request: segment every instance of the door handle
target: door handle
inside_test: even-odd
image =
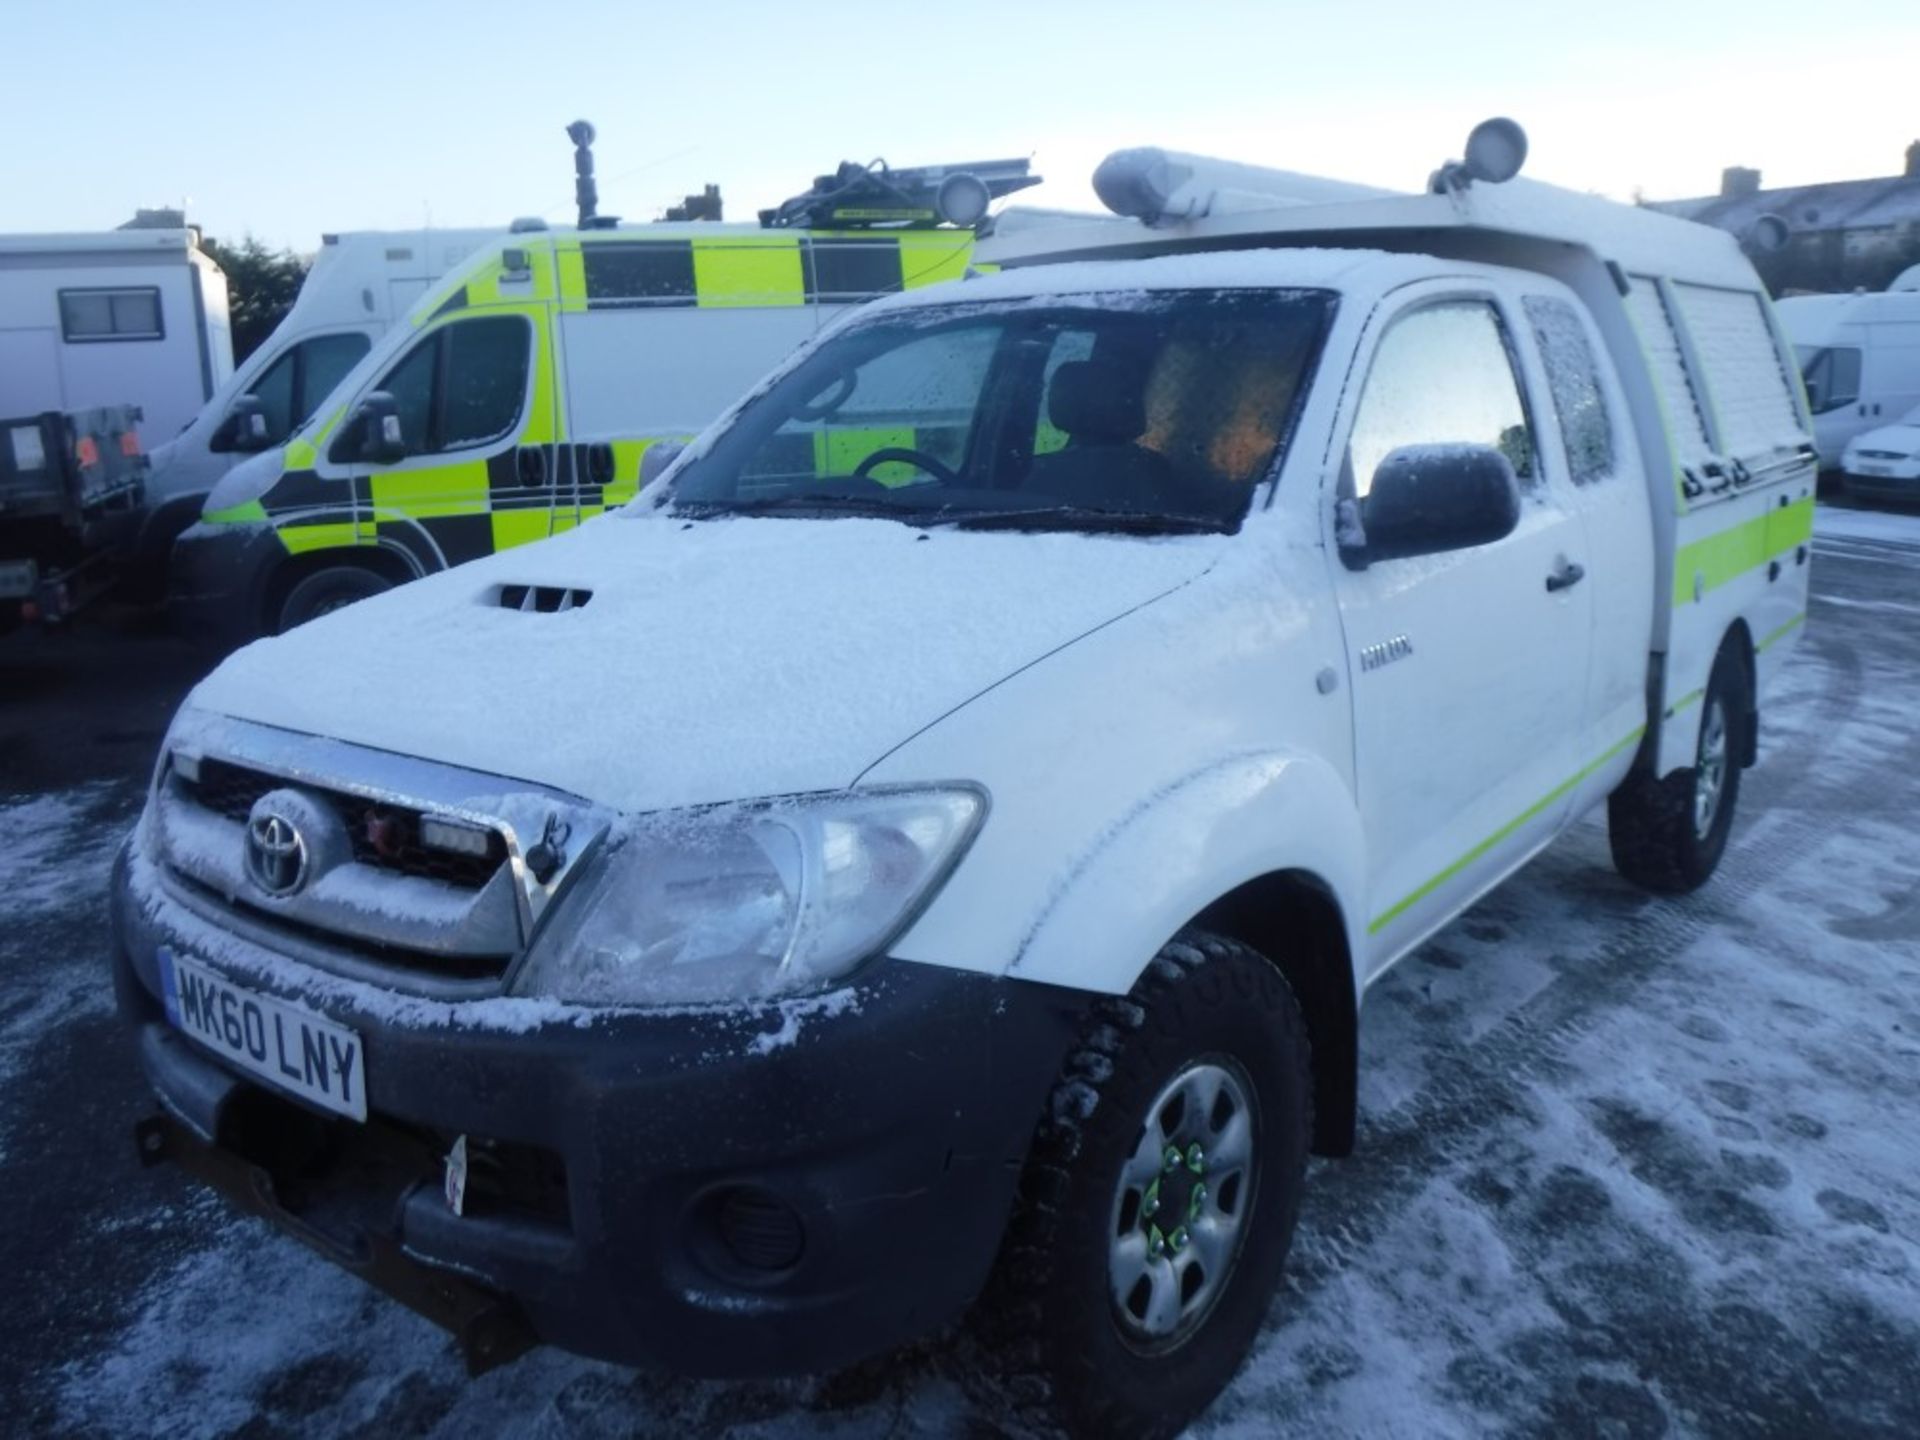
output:
[[[1562,561],[1558,567],[1546,578],[1545,585],[1546,590],[1551,593],[1567,590],[1581,581],[1585,575],[1584,567],[1576,562]]]

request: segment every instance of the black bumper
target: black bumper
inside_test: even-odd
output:
[[[370,1123],[322,1117],[239,1076],[167,1026],[157,994],[157,946],[207,956],[212,934],[161,885],[132,898],[123,861],[116,871],[116,993],[162,1104],[255,1191],[268,1196],[252,1208],[425,1313],[410,1284],[457,1280],[496,1350],[521,1317],[532,1335],[584,1355],[716,1377],[831,1371],[926,1334],[955,1317],[981,1289],[996,1253],[1028,1143],[1085,1001],[1079,993],[905,962],[881,962],[836,1004],[807,1010],[620,1016],[524,1031],[393,1024],[371,1003],[316,1006],[363,1036]],[[457,1135],[498,1170],[473,1172],[466,1214],[455,1215],[442,1194],[443,1157]]]
[[[288,554],[272,524],[262,523],[195,523],[174,541],[167,571],[167,602],[170,622],[177,633],[209,651],[223,654],[271,632],[267,604],[277,570]]]

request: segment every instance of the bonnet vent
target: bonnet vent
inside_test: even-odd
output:
[[[554,613],[582,608],[592,599],[592,590],[547,586],[517,585],[510,584],[499,587],[497,603],[502,608],[523,612]]]

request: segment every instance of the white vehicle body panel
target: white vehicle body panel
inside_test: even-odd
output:
[[[187,229],[146,229],[98,233],[0,236],[0,417],[131,403],[142,408],[141,436],[149,449],[176,433],[232,373],[226,278]],[[132,302],[108,332],[82,325],[67,307],[117,293]],[[145,318],[156,313],[157,327],[149,327]]]

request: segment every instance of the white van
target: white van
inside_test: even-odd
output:
[[[1840,468],[1845,447],[1857,434],[1889,424],[1920,403],[1920,291],[1905,291],[1793,297],[1777,302],[1778,319],[1797,351],[1813,416],[1815,439],[1822,469]]]
[[[1356,1137],[1357,1011],[1370,984],[1592,808],[1606,803],[1618,868],[1656,891],[1692,890],[1720,861],[1772,681],[1805,618],[1814,472],[1807,416],[1757,276],[1721,231],[1509,178],[1519,137],[1510,122],[1484,130],[1427,194],[1293,203],[1292,182],[1151,151],[1112,157],[1096,184],[1131,220],[1001,250],[1004,273],[886,299],[845,318],[732,409],[624,512],[373,599],[231,656],[181,707],[114,882],[120,1005],[163,1106],[139,1138],[453,1327],[481,1369],[536,1341],[716,1375],[830,1370],[932,1331],[969,1308],[1010,1401],[1077,1436],[1172,1435],[1232,1376],[1275,1300],[1311,1151],[1343,1154]]]
[[[147,489],[149,507],[134,552],[135,573],[152,582],[161,574],[175,538],[198,517],[207,492],[244,455],[283,443],[394,321],[404,316],[431,284],[501,230],[424,230],[405,232],[354,232],[324,235],[294,303],[278,326],[213,392],[182,429],[155,431]],[[241,427],[233,404],[241,395],[257,399],[263,421],[258,427]]]
[[[226,278],[214,260],[200,248],[198,231],[178,226],[129,228],[97,233],[0,235],[0,415],[11,417],[128,405],[142,411],[140,435],[149,449],[184,425],[229,377],[232,365]]]

